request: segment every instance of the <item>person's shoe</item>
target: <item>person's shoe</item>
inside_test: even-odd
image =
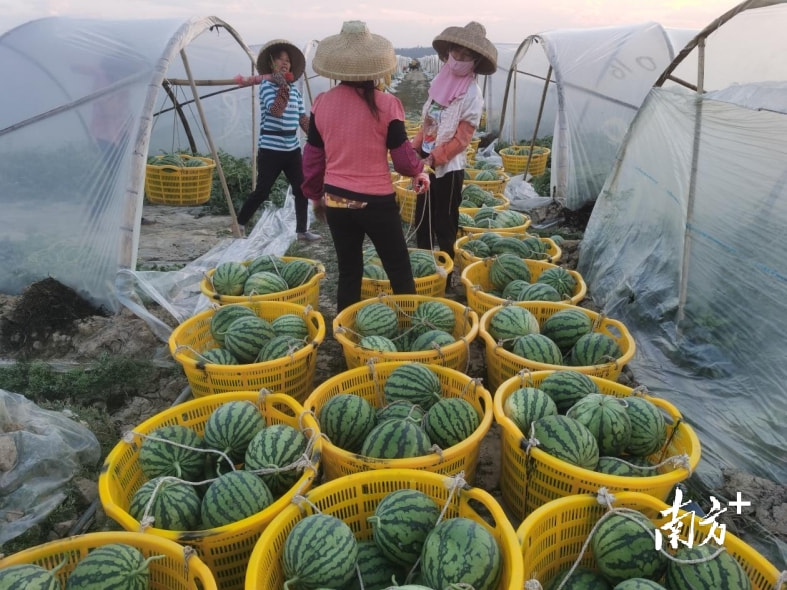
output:
[[[308,231],[302,232],[297,232],[297,239],[301,241],[307,241],[309,242],[321,240],[321,236],[315,233],[311,232],[307,230]]]

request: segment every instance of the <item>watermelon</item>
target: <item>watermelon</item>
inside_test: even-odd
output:
[[[222,474],[209,485],[202,499],[201,508],[201,519],[202,527],[206,529],[224,526],[249,517],[263,510],[274,502],[274,496],[264,482],[256,475],[246,470],[238,470]]]
[[[254,317],[246,316],[238,318],[230,324],[225,334],[224,347],[243,364],[255,362],[256,359],[265,343],[277,335],[269,321],[255,315]]]
[[[441,347],[447,346],[456,342],[456,340],[452,334],[439,329],[431,329],[417,336],[410,346],[410,351],[423,351],[440,350]]]
[[[205,424],[203,434],[203,439],[207,447],[221,451],[227,455],[234,465],[243,461],[249,443],[257,433],[265,427],[265,421],[258,407],[250,401],[242,400],[232,400],[222,404],[212,412]]]
[[[615,340],[606,334],[599,332],[590,332],[580,337],[571,349],[569,356],[569,364],[576,366],[588,366],[611,363],[615,361],[622,356],[622,352],[619,346]]]
[[[396,459],[422,456],[428,454],[432,444],[426,432],[409,418],[403,419],[392,419],[378,424],[369,432],[362,445],[360,452],[363,456],[381,459]]]
[[[532,423],[540,418],[558,413],[555,403],[543,390],[532,387],[523,387],[515,390],[508,395],[503,403],[503,412],[519,429],[525,435],[529,435]]]
[[[531,283],[519,292],[517,300],[526,301],[540,301],[559,302],[564,300],[560,293],[550,285],[543,283]]]
[[[237,304],[230,304],[218,308],[211,317],[210,322],[210,332],[214,339],[219,345],[223,345],[226,332],[232,322],[239,317],[246,316],[256,316],[255,312],[248,306]]]
[[[502,552],[494,536],[478,522],[464,517],[456,517],[440,521],[426,537],[421,556],[421,565],[424,581],[430,587],[440,589],[448,587],[452,584],[468,584],[475,590],[493,590],[497,588],[502,574],[503,563]]]
[[[293,354],[304,347],[304,342],[289,335],[276,335],[265,343],[262,347],[255,361],[258,362],[267,362],[287,357],[292,357]]]
[[[315,264],[309,261],[300,259],[295,259],[286,262],[280,272],[281,277],[285,282],[290,290],[305,284],[318,272]]]
[[[411,362],[395,367],[388,376],[383,387],[385,403],[389,404],[398,400],[409,401],[427,410],[441,397],[442,387],[439,379],[436,374],[423,364],[415,362]]]
[[[249,296],[262,295],[266,295],[274,293],[278,293],[290,289],[286,280],[277,274],[267,271],[261,271],[253,274],[248,277],[244,284],[243,295]]]
[[[261,471],[258,475],[275,497],[281,496],[297,482],[303,471],[302,465],[296,469],[294,464],[306,453],[308,445],[308,439],[301,431],[294,427],[286,424],[272,424],[258,432],[250,442],[246,451],[244,469],[255,472]]]
[[[369,350],[374,350],[380,352],[397,352],[396,344],[391,339],[384,336],[376,335],[363,336],[359,341],[357,345],[361,348]]]
[[[398,317],[396,311],[387,305],[381,302],[371,302],[358,309],[355,318],[355,329],[361,337],[371,335],[380,335],[388,338],[392,338],[398,333]]]
[[[573,275],[565,268],[558,266],[553,266],[543,271],[536,280],[536,282],[548,284],[554,288],[564,297],[571,298],[576,292],[578,285],[577,281]]]
[[[409,256],[412,272],[414,278],[422,278],[437,273],[438,269],[434,253],[429,250],[422,250],[414,249],[409,251]]]
[[[502,298],[507,300],[516,301],[520,301],[527,300],[522,295],[532,284],[526,280],[522,279],[514,279],[505,286],[502,291]]]
[[[438,329],[453,335],[456,322],[454,313],[451,307],[447,304],[441,301],[435,300],[428,300],[418,304],[411,318],[411,325],[417,332],[421,333],[430,329]]]
[[[423,492],[412,489],[399,489],[389,493],[380,500],[372,516],[366,518],[372,528],[372,539],[390,561],[410,570],[421,554],[426,537],[435,526],[440,516],[441,509],[432,498]]]
[[[600,454],[606,456],[618,455],[628,446],[631,435],[631,423],[626,410],[625,402],[613,396],[599,393],[597,394],[589,394],[578,401],[566,412],[566,416],[576,419],[588,428],[597,440]]]
[[[725,550],[720,553],[716,557],[710,558],[720,547],[714,545],[702,544],[691,547],[687,546],[680,546],[675,555],[675,560],[671,560],[668,565],[665,580],[666,587],[670,590],[751,590],[751,582],[743,569],[736,559]],[[691,563],[694,559],[700,563]]]
[[[130,545],[122,543],[112,543],[94,548],[82,559],[78,562],[68,577],[65,590],[106,590],[110,588],[122,588],[126,590],[148,590],[150,573],[147,564],[158,557],[152,556],[146,559],[140,550]]]
[[[421,422],[426,413],[421,407],[406,400],[397,400],[380,408],[376,411],[377,421],[379,423],[389,419],[398,419],[409,418],[421,424]]]
[[[248,278],[249,274],[247,267],[240,262],[228,261],[219,264],[211,275],[211,279],[214,291],[220,295],[235,296],[243,294],[244,290],[244,285]]]
[[[206,455],[204,451],[206,446],[202,437],[193,430],[185,426],[174,424],[159,427],[144,437],[139,450],[138,461],[141,470],[149,480],[161,476],[171,476],[190,481],[198,481],[203,473]]]
[[[239,364],[237,358],[224,348],[220,347],[216,347],[199,353],[197,365],[198,368],[203,369],[209,364],[234,365]]]
[[[644,477],[657,475],[658,471],[652,468],[651,464],[646,459],[637,457],[627,456],[623,458],[606,456],[600,456],[596,470],[601,473],[629,477]]]
[[[356,575],[355,567],[358,556],[358,544],[349,526],[341,520],[333,516],[321,513],[317,513],[307,516],[295,524],[287,536],[282,549],[282,568],[286,580],[283,586],[284,590],[291,588],[310,590],[320,588],[345,588]]]
[[[574,370],[560,370],[552,373],[543,379],[538,387],[550,396],[555,403],[559,413],[564,413],[580,399],[585,396],[591,393],[601,393],[595,383],[589,376]]]
[[[436,402],[428,411],[423,422],[423,427],[432,442],[444,450],[465,440],[473,434],[480,424],[478,413],[471,403],[464,399],[456,397],[445,397]]]
[[[585,469],[594,470],[598,462],[599,455],[597,441],[591,432],[582,423],[563,415],[548,415],[533,422],[533,434],[539,442],[538,448],[561,460]]]
[[[569,569],[562,571],[545,586],[546,590],[578,590],[611,590],[611,586],[600,573],[594,571],[582,566],[578,566],[573,572]]]
[[[488,321],[488,330],[490,335],[497,341],[509,341],[523,335],[540,332],[537,318],[527,308],[516,305],[506,305],[495,311],[490,309],[487,313],[493,314]]]
[[[373,280],[388,280],[387,274],[382,265],[374,263],[366,263],[363,268],[363,277]]]
[[[508,253],[504,253],[495,257],[489,267],[488,274],[490,282],[496,288],[502,290],[510,282],[516,279],[522,280],[530,282],[531,278],[531,274],[529,268],[522,258],[514,254]]]
[[[636,457],[644,457],[659,451],[666,442],[667,434],[666,425],[663,413],[654,403],[647,399],[637,396],[628,396],[626,400],[626,410],[631,426],[631,435],[628,444],[625,449],[626,453]]]
[[[662,585],[655,581],[645,578],[636,577],[638,578],[630,578],[621,582],[615,586],[612,590],[666,590]]]
[[[373,406],[364,398],[354,394],[338,394],[328,399],[319,411],[318,417],[321,433],[325,435],[332,444],[347,451],[354,452],[360,451],[363,441],[376,424],[376,412]]]
[[[545,335],[538,333],[532,333],[517,337],[510,346],[512,354],[519,356],[525,359],[544,364],[557,365],[562,365],[563,359],[562,353],[556,344]]]
[[[558,311],[549,317],[545,319],[541,326],[541,332],[555,342],[564,354],[568,353],[580,337],[591,332],[593,325],[593,321],[590,316],[579,308],[566,308]]]
[[[303,316],[295,313],[288,313],[276,317],[270,323],[276,335],[284,335],[304,341],[308,338],[309,333],[307,323]]]
[[[616,584],[631,577],[642,577],[654,580],[659,580],[666,570],[668,559],[663,553],[655,548],[656,525],[642,514],[632,510],[607,512],[591,534],[591,546],[598,569],[609,582]]]
[[[408,573],[407,569],[395,563],[387,558],[384,553],[373,540],[360,540],[358,544],[358,552],[357,563],[364,590],[383,590],[389,588],[392,584],[404,581]],[[349,584],[349,590],[361,590],[361,584],[356,575]]]
[[[159,477],[145,482],[134,494],[129,505],[128,512],[135,520],[142,522],[146,516],[153,517],[153,527],[174,531],[189,531],[198,529],[200,518],[201,500],[194,486],[173,478],[163,478]]]
[[[477,239],[473,240],[470,240],[463,244],[460,248],[472,256],[478,258],[486,258],[492,253],[488,245],[483,241]]]
[[[48,570],[41,566],[34,564],[19,564],[0,568],[0,590],[62,590],[61,583],[55,575],[53,571]]]
[[[272,272],[276,274],[281,274],[281,271],[286,263],[278,256],[271,254],[262,254],[249,262],[248,267],[249,275],[250,275],[260,272]]]

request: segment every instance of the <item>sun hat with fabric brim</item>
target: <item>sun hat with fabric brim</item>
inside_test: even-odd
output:
[[[257,58],[256,66],[259,74],[268,74],[272,73],[272,57],[284,50],[288,53],[290,60],[290,70],[296,81],[305,71],[306,60],[304,55],[300,49],[292,43],[283,39],[275,39],[267,43],[261,48]]]
[[[447,28],[433,40],[432,45],[437,52],[439,57],[443,62],[447,61],[450,47],[454,45],[458,45],[477,53],[481,58],[475,69],[476,73],[486,75],[495,74],[497,67],[497,50],[493,43],[486,38],[486,28],[476,21],[472,21],[463,27],[452,26]]]
[[[340,34],[327,37],[318,43],[312,63],[314,71],[324,77],[339,81],[355,81],[380,80],[395,71],[397,60],[392,43],[382,36],[371,33],[364,21],[344,21]]]

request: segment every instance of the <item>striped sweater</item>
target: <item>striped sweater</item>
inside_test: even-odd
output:
[[[300,148],[300,143],[297,135],[300,117],[306,113],[302,95],[294,85],[290,86],[289,102],[281,117],[275,117],[269,112],[278,92],[278,87],[272,82],[264,80],[260,83],[259,93],[260,107],[260,132],[257,147],[279,151],[290,151]],[[265,133],[272,130],[275,134]]]

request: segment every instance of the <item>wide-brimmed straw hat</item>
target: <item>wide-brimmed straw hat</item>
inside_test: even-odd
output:
[[[340,33],[326,38],[319,42],[312,63],[312,67],[316,73],[328,78],[339,81],[355,81],[380,80],[395,71],[397,60],[392,43],[382,36],[371,33],[364,21],[344,21]]]
[[[475,73],[486,75],[494,74],[497,68],[497,50],[493,43],[486,38],[486,28],[476,21],[472,21],[463,27],[452,26],[447,28],[433,40],[432,46],[437,51],[439,58],[443,61],[447,61],[449,49],[452,45],[458,45],[466,48],[480,55],[481,59],[475,69]]]
[[[256,66],[259,74],[268,74],[272,73],[272,56],[277,54],[282,50],[286,50],[290,59],[290,70],[296,81],[305,71],[306,60],[304,55],[300,49],[291,42],[284,39],[275,39],[267,43],[261,48],[257,58]]]

